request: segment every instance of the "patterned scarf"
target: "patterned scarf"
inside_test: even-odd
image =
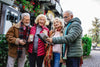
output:
[[[52,53],[53,46],[48,44],[47,43],[45,47],[46,49],[46,54],[44,58],[44,67],[51,67],[51,61],[53,57],[53,51]],[[50,31],[49,36],[52,37],[53,31]]]
[[[26,26],[26,35],[24,39],[24,25],[21,21],[21,24],[19,30],[19,38],[24,40],[26,43],[27,44],[29,42],[27,42],[30,31],[30,27],[28,26]],[[18,54],[17,58],[20,58],[22,54],[22,48],[25,47],[19,44],[17,51]],[[27,46],[26,44],[25,46]]]

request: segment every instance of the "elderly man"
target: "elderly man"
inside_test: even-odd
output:
[[[30,14],[28,13],[22,13],[21,17],[21,21],[18,23],[12,26],[8,31],[6,35],[6,36],[8,43],[9,51],[8,52],[8,56],[7,67],[14,67],[14,64],[17,59],[18,65],[18,67],[24,67],[25,62],[26,58],[26,48],[28,44],[27,43],[28,38],[30,31]]]
[[[66,59],[66,66],[69,67],[79,67],[80,65],[80,59],[83,53],[82,54],[82,50],[81,41],[82,33],[81,20],[80,22],[79,18],[75,17],[77,18],[73,18],[73,13],[72,12],[68,10],[69,11],[65,11],[63,15],[63,16],[65,23],[64,36],[60,37],[47,38],[47,42],[48,41],[55,44],[63,44],[63,52],[62,56],[63,54],[63,59]],[[66,50],[67,48],[67,52]]]

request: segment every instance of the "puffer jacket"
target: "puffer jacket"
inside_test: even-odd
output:
[[[45,50],[45,44],[39,37],[38,42],[37,55],[38,56],[40,56],[45,55],[46,51]],[[30,33],[31,34],[35,35],[36,31],[36,29],[37,25],[35,25],[31,28]],[[32,53],[34,44],[33,45],[34,40],[33,41],[33,42],[29,44],[29,47],[28,52],[31,53]],[[40,33],[43,33],[44,30],[46,30],[49,36],[49,29],[46,27],[42,26],[42,31],[41,29]],[[34,37],[32,38],[34,39]]]
[[[53,43],[58,44],[66,44],[68,46],[67,57],[81,57],[83,54],[82,47],[81,43],[82,45],[81,39],[82,41],[81,36],[82,38],[82,33],[81,20],[80,22],[79,18],[75,18],[71,19],[68,23],[67,21],[67,25],[70,23],[71,23],[71,24],[67,30],[67,32],[65,36],[55,38],[54,36],[53,41]],[[65,32],[67,26],[66,25],[64,31]]]

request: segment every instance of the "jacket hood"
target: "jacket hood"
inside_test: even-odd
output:
[[[81,22],[79,18],[76,17],[72,19],[67,23],[74,22],[75,22],[75,21],[80,23],[81,25]]]

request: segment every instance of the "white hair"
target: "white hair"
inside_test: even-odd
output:
[[[47,18],[44,14],[40,14],[36,17],[35,22],[35,24],[38,24],[38,20],[42,17],[46,18],[45,19],[45,24],[46,26]]]
[[[21,19],[25,18],[23,17],[25,16],[29,16],[30,19],[30,14],[28,13],[22,13],[21,15]]]
[[[73,12],[69,10],[66,11],[65,10],[63,14],[67,12],[68,13],[71,15],[73,15]]]

